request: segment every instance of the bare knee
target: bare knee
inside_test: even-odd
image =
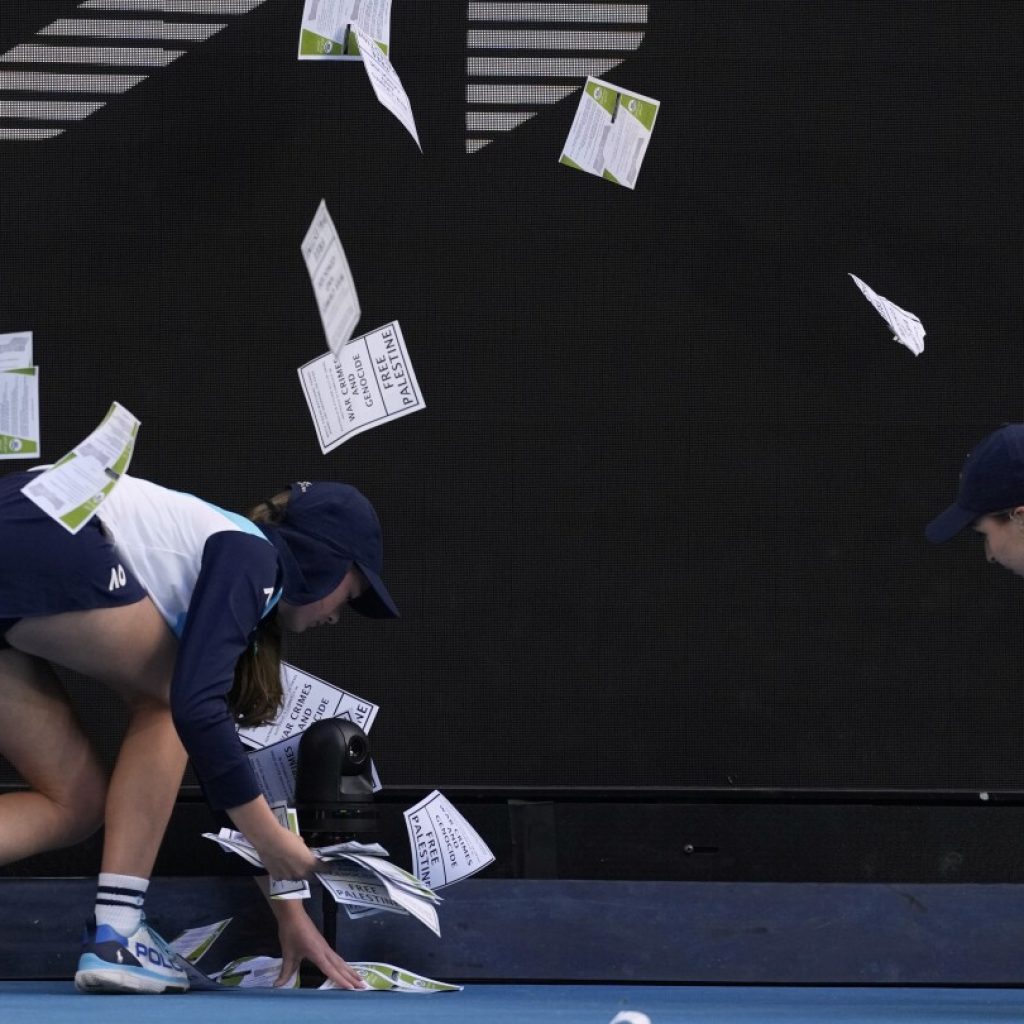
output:
[[[88,838],[97,832],[103,824],[107,792],[107,779],[98,767],[93,771],[81,773],[67,786],[55,791],[39,793],[50,801],[53,806],[55,815],[58,819],[62,846],[73,845]]]

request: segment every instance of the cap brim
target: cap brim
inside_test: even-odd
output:
[[[395,604],[377,573],[356,562],[358,567],[369,583],[369,587],[363,594],[349,602],[351,609],[364,616],[374,618],[399,618],[400,614]]]
[[[941,543],[951,539],[965,528],[971,525],[979,516],[978,512],[966,509],[955,503],[926,525],[925,532],[927,539],[933,543]]]

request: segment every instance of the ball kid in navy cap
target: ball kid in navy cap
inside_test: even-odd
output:
[[[988,435],[968,455],[962,467],[957,500],[927,525],[925,533],[930,542],[940,543],[949,540],[969,526],[986,536],[986,558],[1024,576],[1024,424],[1007,424]]]
[[[292,606],[311,605],[332,593],[354,566],[367,582],[366,588],[349,602],[353,610],[372,618],[398,618],[399,612],[381,579],[383,549],[380,524],[372,505],[355,487],[339,483],[302,481],[291,485],[289,499],[281,519],[275,524],[260,523],[261,528],[278,550],[283,570],[282,601]]]

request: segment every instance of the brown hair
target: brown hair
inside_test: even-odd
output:
[[[234,681],[228,700],[238,724],[249,727],[265,724],[277,716],[283,696],[280,674],[281,652],[281,635],[276,613],[270,612],[258,625],[252,642],[236,663]],[[282,520],[290,495],[290,491],[284,491],[248,510],[247,517],[251,522],[274,524]]]

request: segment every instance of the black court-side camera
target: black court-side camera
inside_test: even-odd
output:
[[[298,751],[295,800],[301,835],[312,846],[322,846],[350,840],[373,842],[377,833],[377,813],[374,807],[370,743],[364,731],[355,723],[340,719],[325,719],[311,725],[301,736]]]

